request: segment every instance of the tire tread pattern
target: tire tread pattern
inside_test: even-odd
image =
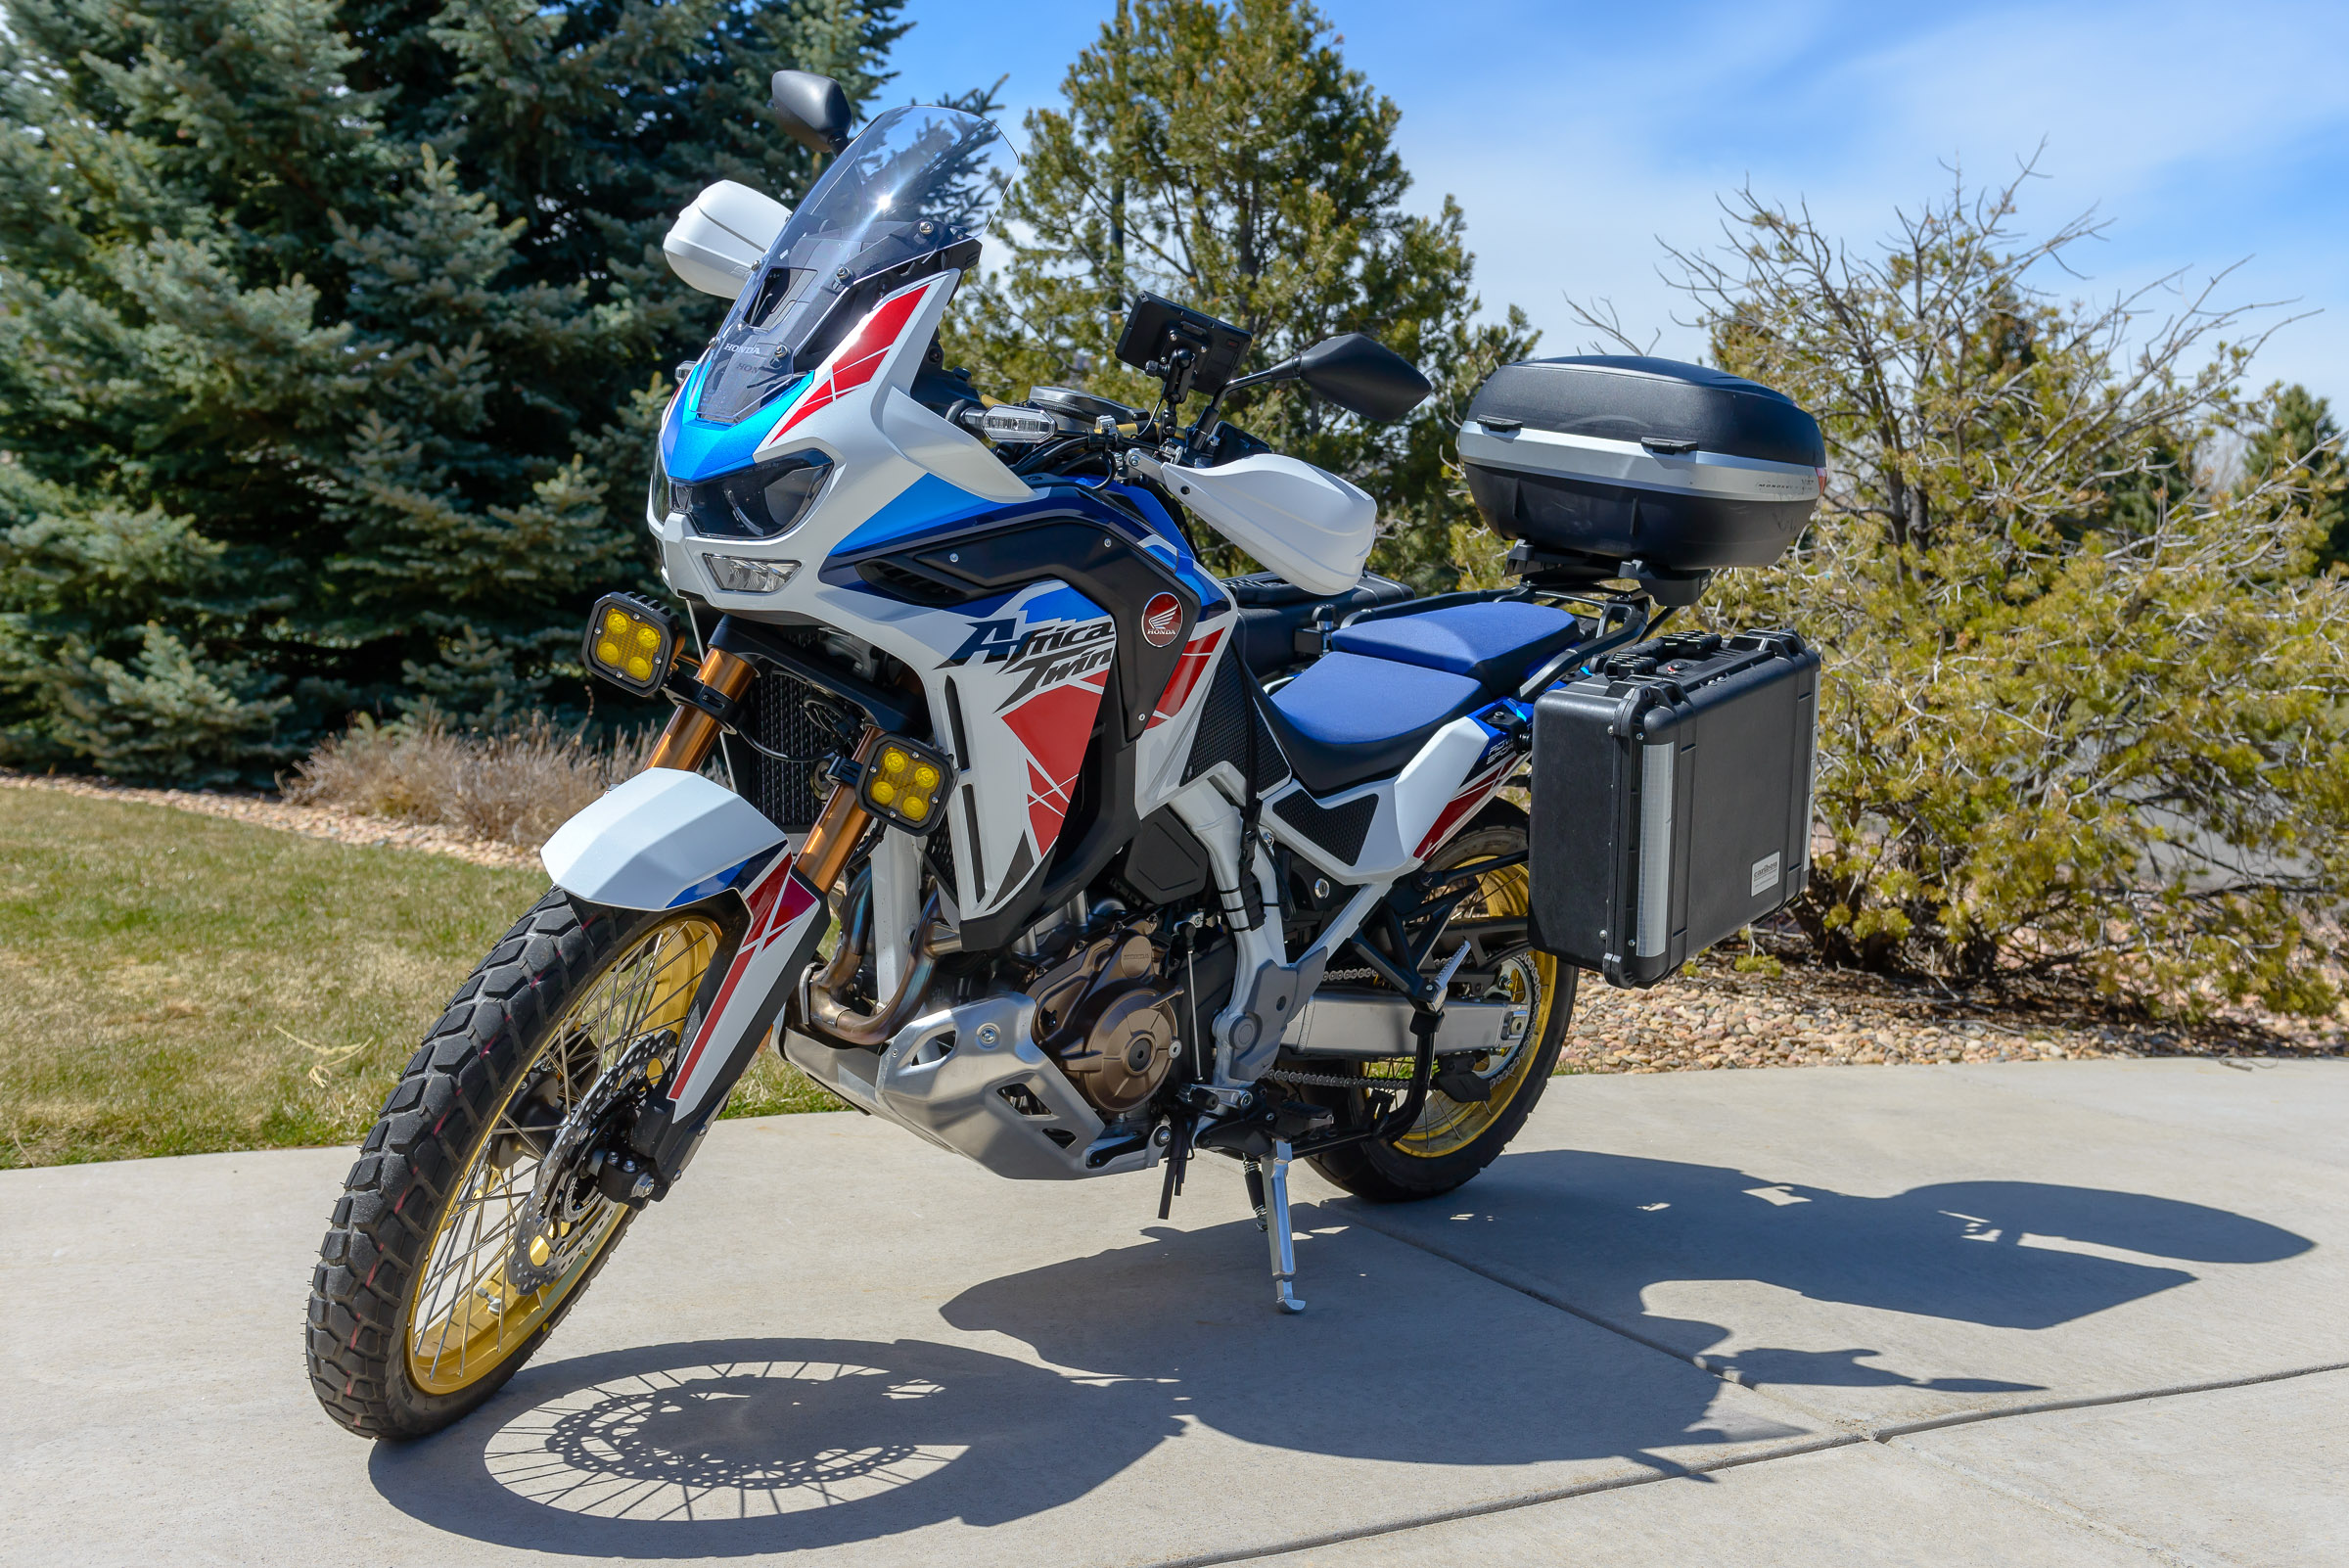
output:
[[[526,1360],[583,1291],[587,1277],[576,1284],[557,1313],[489,1377],[453,1395],[425,1395],[408,1381],[402,1350],[404,1303],[415,1269],[421,1267],[450,1181],[459,1177],[484,1121],[521,1067],[544,1007],[559,1007],[628,934],[632,923],[553,889],[520,919],[467,979],[403,1069],[345,1179],[314,1269],[305,1335],[309,1376],[320,1404],[338,1423],[364,1437],[404,1438],[438,1428],[485,1401]],[[611,1255],[617,1235],[597,1259]]]

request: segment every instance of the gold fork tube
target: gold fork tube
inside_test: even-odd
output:
[[[679,705],[667,724],[646,765],[697,772],[706,761],[721,733],[718,723],[707,714],[692,706]],[[728,699],[739,699],[754,678],[755,669],[750,663],[720,649],[711,649],[701,659],[697,679],[705,686]]]
[[[797,870],[819,897],[829,895],[862,837],[871,815],[861,805],[855,788],[846,784],[835,784],[817,819],[805,838],[796,859]],[[861,765],[881,739],[881,731],[867,724],[852,755]]]

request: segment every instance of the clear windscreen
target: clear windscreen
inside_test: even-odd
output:
[[[753,275],[713,344],[710,372],[694,412],[706,419],[732,424],[762,405],[818,362],[846,328],[842,313],[869,308],[870,300],[852,300],[874,277],[978,239],[987,227],[998,187],[998,169],[1014,160],[997,127],[980,116],[942,107],[908,105],[878,115],[819,178],[781,231],[760,269]]]

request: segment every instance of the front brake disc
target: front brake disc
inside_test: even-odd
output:
[[[678,1038],[673,1030],[662,1030],[643,1036],[623,1049],[564,1119],[539,1165],[536,1179],[519,1217],[507,1268],[509,1282],[518,1293],[529,1293],[560,1279],[597,1231],[591,1222],[601,1206],[612,1201],[598,1186],[595,1155],[606,1150],[622,1110],[655,1082],[644,1073],[647,1062],[671,1056]]]

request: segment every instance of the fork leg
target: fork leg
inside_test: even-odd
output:
[[[1305,1312],[1307,1304],[1293,1295],[1292,1287],[1296,1273],[1288,1184],[1288,1171],[1292,1156],[1290,1143],[1276,1139],[1268,1166],[1267,1186],[1268,1199],[1265,1214],[1276,1306],[1280,1312],[1292,1314]]]

